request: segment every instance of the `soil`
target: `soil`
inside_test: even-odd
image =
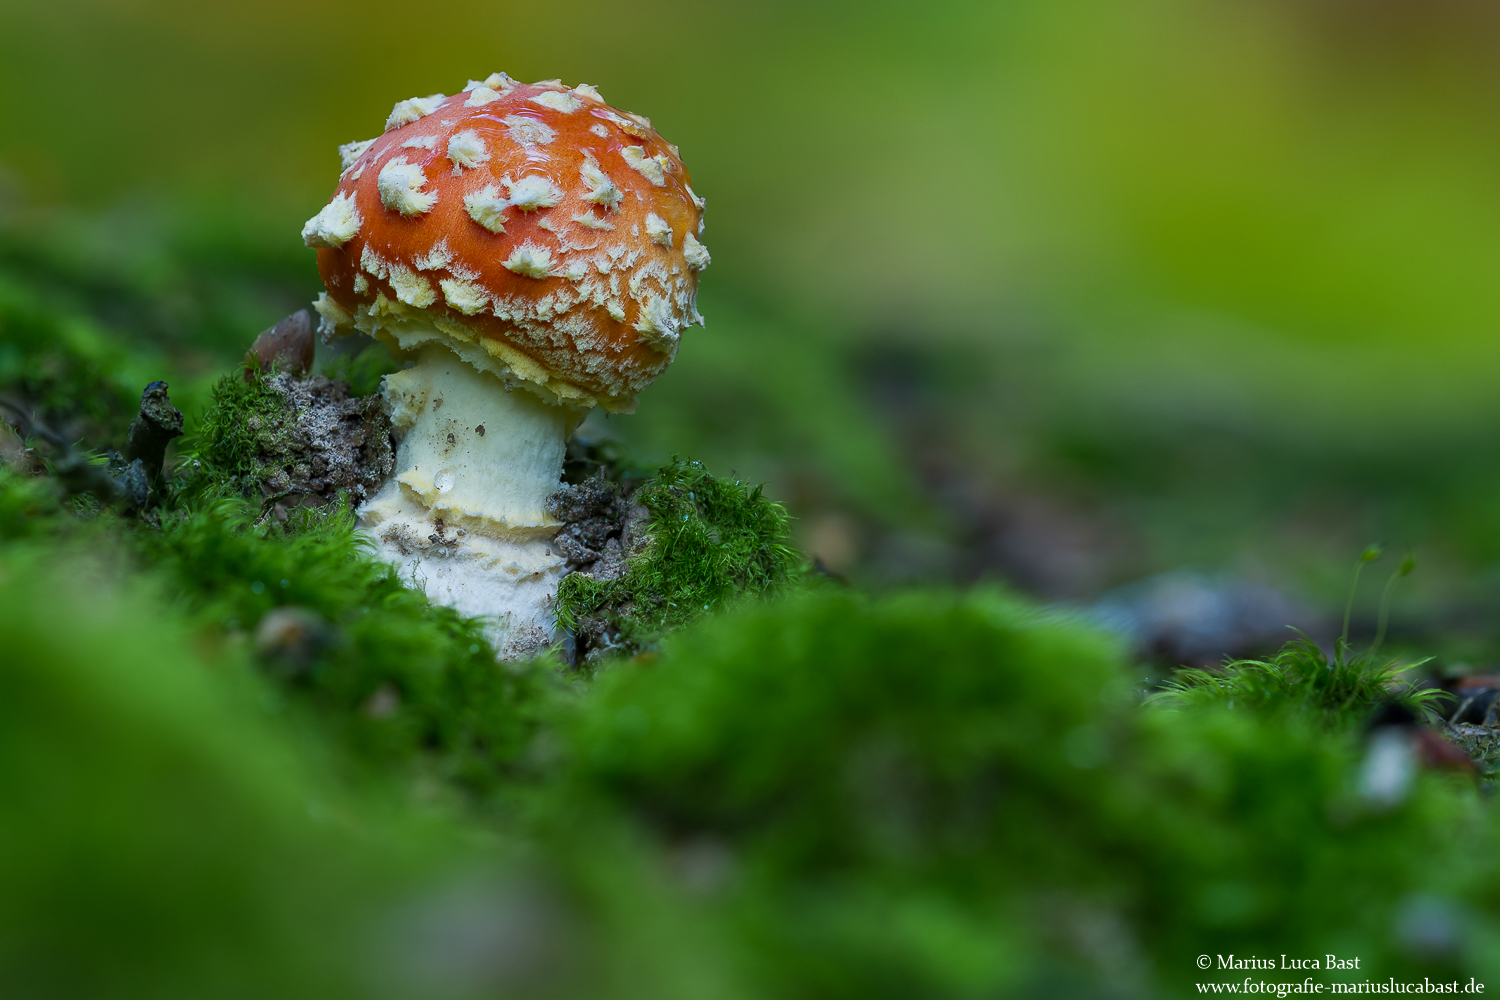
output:
[[[293,417],[288,433],[282,440],[281,454],[265,456],[268,465],[275,467],[264,486],[269,495],[285,495],[288,501],[322,503],[335,499],[340,491],[346,491],[355,505],[365,502],[394,471],[394,447],[388,411],[381,396],[351,397],[348,385],[316,374],[302,379],[285,372],[267,377],[267,385],[286,398]]]
[[[639,481],[626,480],[624,484],[609,481],[602,468],[595,476],[580,483],[566,486],[547,499],[546,511],[566,524],[553,541],[554,549],[567,560],[568,571],[601,581],[616,580],[625,574],[629,557],[638,553],[648,542],[646,530],[650,515],[646,508],[629,499]],[[618,647],[617,636],[611,633],[607,614],[596,614],[580,622],[570,654],[572,662],[590,661]],[[628,608],[618,608],[615,612],[628,613]]]

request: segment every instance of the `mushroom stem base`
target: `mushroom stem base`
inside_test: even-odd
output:
[[[491,537],[444,520],[443,512],[428,509],[410,489],[392,478],[360,512],[360,530],[376,544],[379,556],[396,566],[403,581],[425,592],[431,602],[451,607],[465,615],[487,618],[486,634],[502,659],[515,660],[537,655],[554,641],[556,630],[553,602],[566,565],[547,538],[520,540]]]
[[[383,391],[399,441],[393,475],[359,512],[361,529],[374,541],[381,557],[397,566],[402,578],[437,603],[492,622],[488,634],[503,659],[524,659],[551,644],[556,630],[553,600],[566,563],[551,543],[561,524],[545,512],[546,499],[560,488],[569,413],[474,367],[437,343],[422,347],[414,366],[386,377]]]

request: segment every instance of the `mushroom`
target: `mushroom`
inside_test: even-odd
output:
[[[551,543],[561,524],[545,512],[545,499],[559,489],[566,440],[591,408],[632,413],[636,395],[674,359],[682,330],[702,320],[695,305],[698,274],[710,261],[701,236],[703,200],[694,193],[676,147],[664,141],[646,119],[605,105],[595,88],[549,81],[528,85],[497,73],[456,95],[415,98],[397,103],[380,138],[339,147],[344,167],[334,197],[303,229],[304,241],[315,249],[326,290],[315,303],[325,339],[356,329],[382,340],[410,366],[386,378],[383,387],[399,442],[394,477],[358,512],[362,531],[435,601],[495,620],[493,636],[503,658],[526,657],[552,641],[555,631],[552,602],[566,563]]]

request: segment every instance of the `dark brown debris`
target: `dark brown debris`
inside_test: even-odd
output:
[[[11,414],[5,424],[15,429],[3,435],[8,443],[13,437],[19,448],[11,446],[8,452],[40,471],[31,448],[24,447],[24,438],[34,436],[51,451],[50,467],[55,479],[69,495],[88,494],[103,504],[115,507],[123,512],[143,515],[159,502],[166,446],[183,431],[183,416],[171,403],[166,382],[151,382],[143,392],[140,410],[129,429],[125,454],[111,453],[106,465],[97,465],[88,454],[75,449],[69,437],[36,417],[23,403],[0,397],[0,407]]]
[[[139,461],[148,480],[154,488],[160,488],[166,451],[169,442],[184,433],[184,415],[173,406],[168,395],[168,384],[162,380],[149,383],[143,393],[139,411],[129,427],[123,458],[127,465]]]

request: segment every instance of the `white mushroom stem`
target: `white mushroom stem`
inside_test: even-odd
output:
[[[386,377],[384,389],[399,440],[394,477],[359,511],[361,524],[385,558],[398,565],[403,578],[424,589],[431,600],[492,621],[491,636],[503,658],[520,658],[534,653],[552,642],[556,630],[552,603],[565,563],[550,544],[561,524],[545,512],[545,499],[559,489],[570,413],[523,389],[512,389],[491,373],[480,372],[442,345],[422,347],[415,366]]]
[[[544,512],[545,499],[558,490],[566,439],[566,413],[561,407],[547,404],[531,392],[510,389],[492,374],[480,372],[441,345],[429,345],[419,353],[417,365],[387,377],[384,386],[394,427],[400,437],[395,478],[410,489],[431,509],[476,522],[481,533],[512,538],[554,534],[558,524]]]

